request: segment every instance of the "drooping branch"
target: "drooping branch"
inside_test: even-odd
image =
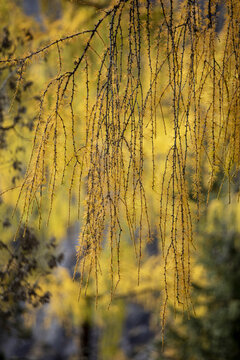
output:
[[[74,192],[78,197],[78,214],[84,205],[76,268],[80,266],[81,286],[87,287],[91,276],[95,277],[96,295],[101,271],[101,255],[104,242],[108,240],[111,287],[111,299],[121,278],[121,240],[124,227],[128,227],[138,266],[138,281],[140,281],[140,267],[143,257],[144,242],[150,241],[153,229],[159,222],[159,236],[162,246],[163,286],[165,294],[163,310],[163,326],[172,285],[176,303],[191,308],[190,293],[191,272],[190,255],[193,244],[193,221],[200,218],[205,186],[209,194],[220,170],[229,178],[229,184],[240,165],[239,82],[239,16],[240,6],[237,1],[227,0],[225,8],[226,12],[224,28],[220,34],[216,34],[216,20],[219,1],[211,1],[203,10],[197,1],[170,1],[160,0],[159,4],[148,1],[129,0],[119,2],[109,10],[105,11],[92,30],[84,31],[59,39],[21,59],[9,59],[1,63],[20,66],[19,78],[23,77],[23,69],[34,57],[56,48],[59,61],[58,73],[49,83],[42,95],[30,160],[19,196],[19,201],[23,198],[22,222],[28,223],[33,207],[36,203],[41,217],[43,200],[49,202],[49,220],[56,191],[63,181],[68,181],[69,207],[69,220],[71,215],[71,197]],[[79,41],[82,49],[70,70],[64,71],[60,46],[68,40]],[[47,102],[48,95],[54,99],[54,105],[49,109]],[[167,149],[162,148],[163,138],[169,145]],[[207,172],[208,184],[203,179]],[[92,72],[93,67],[97,69],[97,75]],[[85,193],[83,203],[81,193]],[[49,187],[44,190],[45,182]]]

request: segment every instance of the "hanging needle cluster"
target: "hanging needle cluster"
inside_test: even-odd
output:
[[[18,67],[19,85],[32,60],[46,53],[56,53],[59,66],[56,76],[50,80],[42,94],[35,129],[32,152],[18,200],[23,206],[20,223],[24,222],[26,229],[33,209],[37,206],[40,225],[42,220],[42,206],[48,201],[48,223],[54,204],[55,194],[62,183],[67,184],[69,200],[69,220],[71,215],[73,193],[77,198],[78,213],[81,223],[76,269],[81,274],[80,289],[87,289],[90,279],[95,279],[96,299],[99,292],[99,277],[101,273],[101,255],[103,247],[109,249],[109,272],[111,279],[110,292],[113,297],[121,277],[121,242],[131,238],[138,268],[138,283],[140,279],[140,270],[145,245],[157,227],[161,248],[163,275],[161,279],[164,297],[163,312],[163,326],[165,321],[166,308],[169,298],[169,283],[173,284],[175,302],[189,309],[191,274],[190,254],[193,243],[193,225],[200,217],[202,204],[206,203],[219,173],[229,182],[229,199],[232,180],[239,170],[240,162],[240,98],[239,94],[240,76],[240,34],[239,30],[240,4],[238,0],[210,1],[186,0],[182,1],[166,0],[155,1],[121,0],[109,9],[101,13],[93,29],[76,33],[59,39],[38,50],[18,59],[1,60],[1,64]],[[79,44],[79,55],[69,70],[65,67],[63,53],[68,41]],[[158,210],[153,219],[150,209],[153,196],[158,202]],[[161,139],[164,135],[168,139],[169,149],[161,152]],[[224,18],[219,31],[220,9]],[[207,194],[202,189],[207,176]],[[122,232],[127,226],[129,235]]]

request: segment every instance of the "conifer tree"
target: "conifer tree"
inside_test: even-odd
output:
[[[236,0],[226,0],[224,7],[224,24],[221,33],[217,33],[220,0],[202,2],[195,0],[162,0],[155,2],[148,0],[119,0],[112,3],[110,7],[98,12],[94,18],[95,22],[90,29],[81,29],[77,32],[62,36],[33,51],[0,60],[0,66],[15,68],[18,76],[17,89],[21,87],[25,75],[42,57],[54,59],[54,66],[49,65],[50,80],[41,93],[30,159],[20,188],[16,209],[21,208],[19,230],[23,224],[26,230],[35,210],[39,212],[39,226],[45,221],[49,223],[57,192],[62,186],[69,198],[68,219],[76,208],[81,224],[76,269],[81,273],[80,288],[87,288],[91,277],[95,282],[96,303],[98,298],[103,248],[110,248],[109,265],[110,297],[113,298],[121,277],[121,252],[123,239],[131,238],[138,268],[138,284],[142,278],[140,272],[145,245],[152,237],[157,225],[161,248],[161,284],[164,296],[162,310],[163,328],[167,304],[172,296],[178,305],[191,309],[190,289],[191,277],[191,251],[194,241],[193,230],[194,222],[200,218],[202,205],[207,202],[219,172],[223,173],[223,182],[229,182],[229,199],[231,199],[231,183],[240,166],[239,79],[240,48],[239,27],[240,3]],[[203,183],[207,183],[208,189],[206,199],[202,191]],[[68,42],[72,43],[72,53],[68,51]],[[48,216],[43,216],[47,204]],[[71,66],[65,59],[71,57]],[[204,178],[201,170],[205,167]],[[78,200],[74,206],[73,198]]]
[[[175,354],[174,359],[185,360],[237,360],[240,356],[239,340],[240,336],[240,291],[239,287],[240,279],[239,260],[240,262],[240,237],[238,221],[239,215],[239,204],[235,204],[228,208],[228,214],[224,213],[224,203],[219,201],[215,201],[210,205],[207,218],[202,221],[199,231],[201,238],[200,242],[201,246],[197,257],[198,267],[200,264],[203,268],[202,274],[193,285],[192,295],[195,306],[196,313],[189,315],[185,314],[175,327],[173,322],[166,332],[167,341],[165,347],[171,346]]]

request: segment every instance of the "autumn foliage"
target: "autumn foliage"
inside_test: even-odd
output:
[[[221,1],[181,1],[120,0],[96,15],[93,27],[57,39],[36,50],[16,58],[10,57],[0,61],[1,66],[15,67],[18,75],[17,87],[21,88],[26,73],[45,56],[54,58],[57,65],[52,69],[48,84],[44,87],[40,98],[30,159],[19,193],[17,204],[22,207],[19,228],[23,225],[27,230],[34,208],[38,210],[40,227],[43,221],[49,222],[56,195],[62,186],[69,198],[68,219],[77,211],[81,224],[76,270],[81,273],[80,290],[87,289],[91,278],[95,279],[96,300],[99,293],[99,281],[103,248],[109,250],[109,271],[111,300],[114,295],[121,277],[121,247],[126,238],[131,238],[138,268],[138,282],[141,282],[141,266],[146,243],[151,241],[153,234],[157,232],[161,245],[161,263],[162,271],[159,275],[164,294],[162,317],[164,326],[167,302],[171,296],[177,304],[190,310],[191,256],[194,240],[194,223],[201,217],[201,210],[208,202],[213,187],[217,179],[223,184],[228,181],[229,202],[231,199],[231,185],[239,171],[240,161],[240,128],[239,115],[240,109],[239,86],[240,43],[239,32],[240,4],[238,0],[227,0],[223,6]],[[71,67],[65,59],[72,55]],[[74,49],[69,55],[69,41]],[[46,213],[48,207],[46,219],[41,215]]]

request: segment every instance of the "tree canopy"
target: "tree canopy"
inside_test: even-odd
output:
[[[163,328],[165,321],[166,307],[170,297],[174,299],[175,303],[190,310],[191,252],[194,246],[194,225],[208,201],[214,187],[218,183],[218,192],[225,191],[225,183],[228,183],[228,197],[231,202],[232,184],[239,186],[240,147],[239,96],[239,74],[240,54],[239,19],[240,5],[238,0],[190,1],[162,0],[158,1],[120,0],[101,10],[93,11],[90,27],[64,35],[65,29],[60,29],[56,39],[40,44],[37,49],[8,53],[0,61],[0,71],[10,70],[18,77],[11,103],[13,107],[28,75],[44,73],[47,84],[38,84],[42,91],[39,97],[38,113],[34,122],[34,134],[30,159],[22,182],[17,182],[20,190],[15,210],[20,210],[19,230],[23,227],[27,230],[33,215],[38,212],[39,228],[44,220],[48,225],[58,193],[65,191],[69,197],[68,218],[79,216],[81,226],[77,256],[76,272],[80,273],[80,289],[87,288],[91,278],[95,279],[95,292],[98,299],[102,264],[108,261],[110,298],[113,298],[120,280],[123,242],[131,239],[138,269],[138,282],[141,282],[141,264],[144,259],[145,246],[155,235],[160,239],[161,249],[159,276],[164,295],[162,310]],[[10,126],[1,121],[0,131],[4,132]],[[104,250],[109,256],[103,256]]]

